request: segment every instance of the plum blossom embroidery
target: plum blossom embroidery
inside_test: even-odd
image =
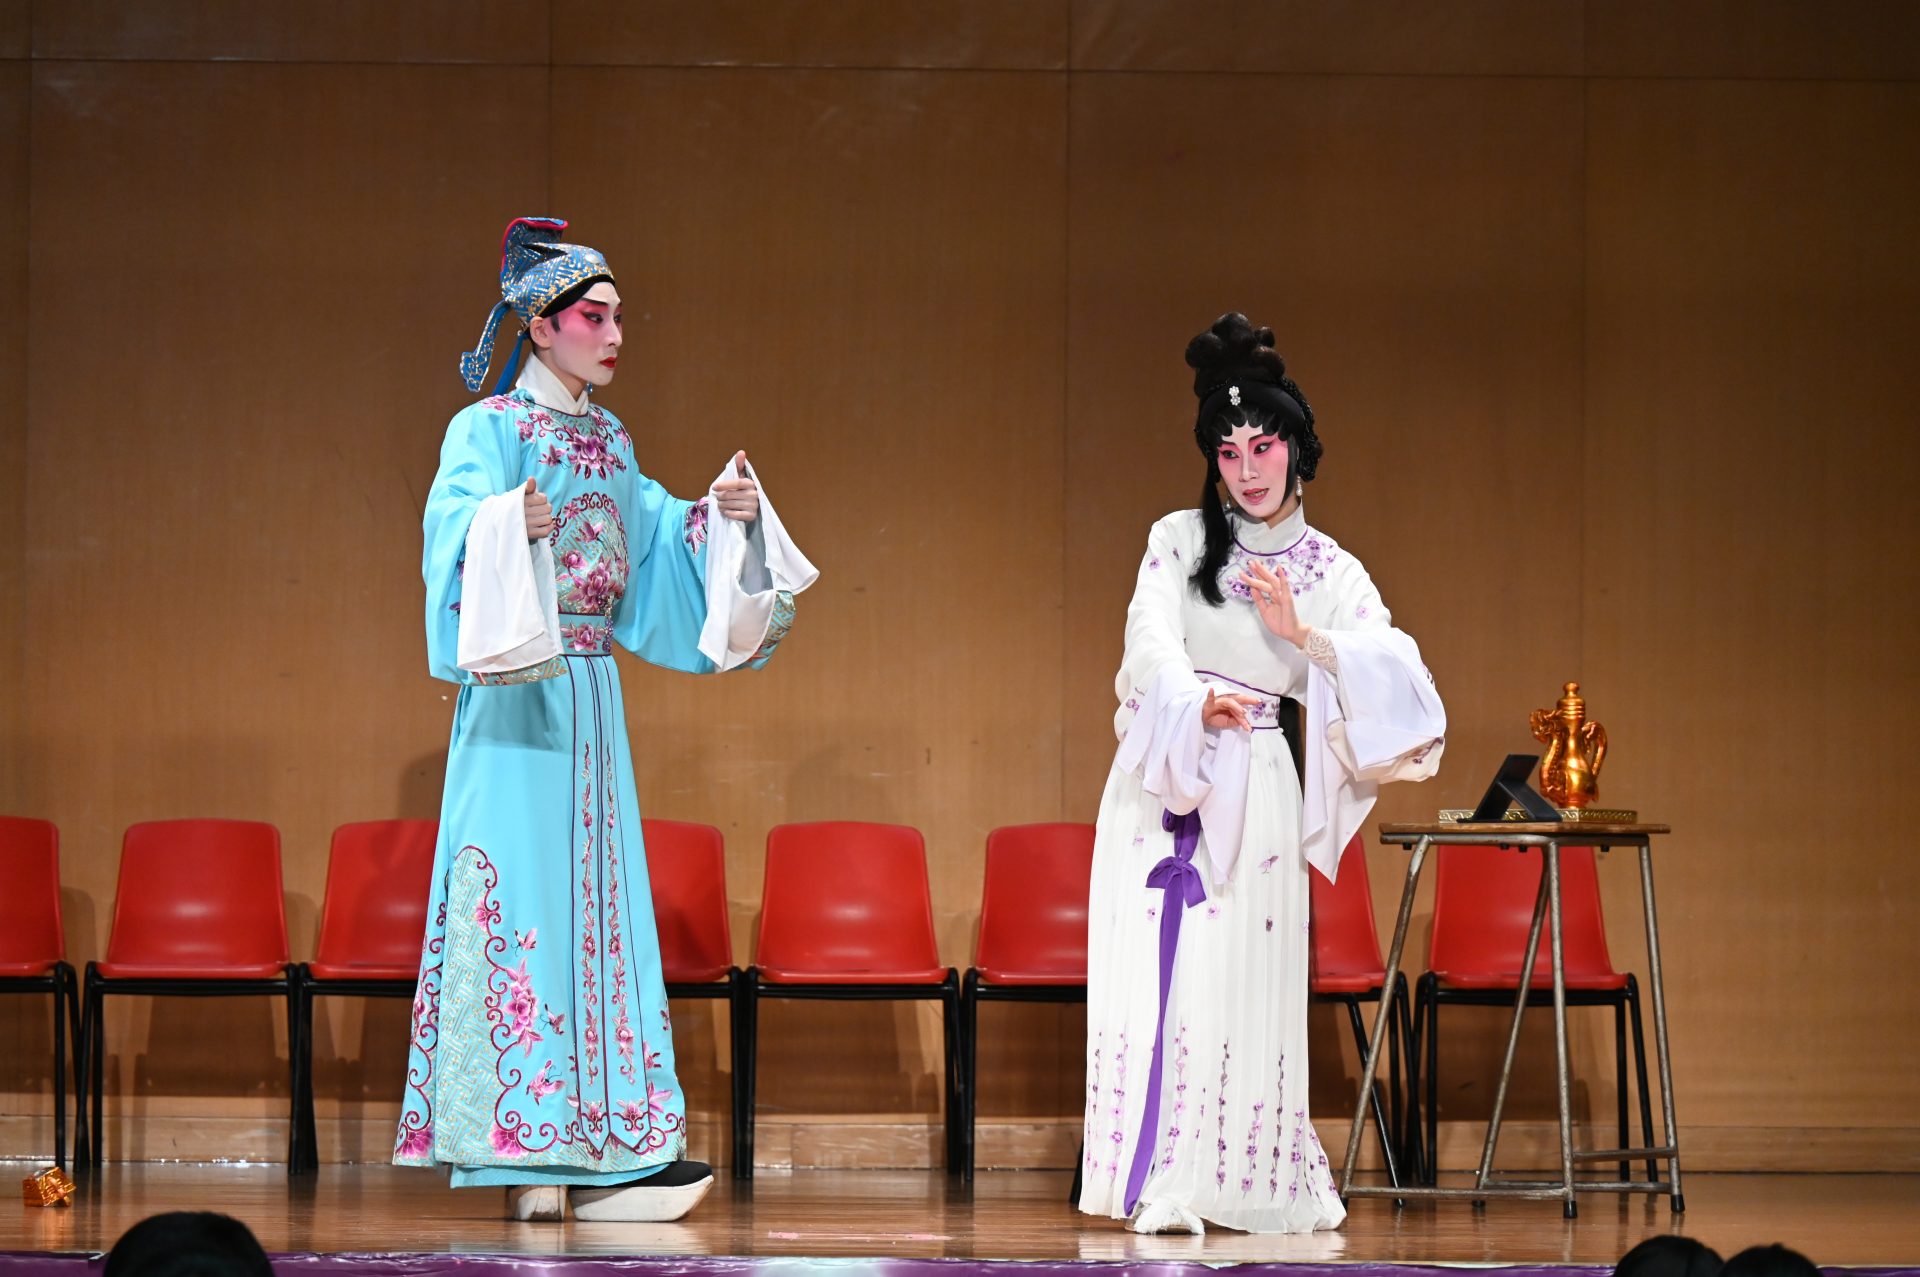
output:
[[[1274,1130],[1274,1141],[1272,1146],[1269,1182],[1270,1197],[1277,1197],[1280,1170],[1282,1131],[1280,1121],[1276,1119]],[[1283,1113],[1286,1070],[1284,1051],[1278,1060],[1278,1081],[1276,1086],[1274,1112],[1278,1114]]]
[[[1324,581],[1327,571],[1341,553],[1338,545],[1329,537],[1309,527],[1292,546],[1275,553],[1258,553],[1251,551],[1236,539],[1221,576],[1222,590],[1244,600],[1251,600],[1251,591],[1240,578],[1255,561],[1269,568],[1283,570],[1294,597],[1310,594],[1318,583]]]
[[[1184,1021],[1175,1035],[1174,1044],[1174,1062],[1175,1076],[1174,1099],[1169,1120],[1164,1137],[1165,1149],[1161,1164],[1163,1170],[1171,1166],[1175,1155],[1175,1145],[1182,1132],[1181,1124],[1188,1084],[1186,1077],[1186,1063],[1190,1053],[1185,1041],[1187,1030]]]
[[[606,493],[588,493],[567,502],[556,516],[553,537],[556,560],[556,582],[560,611],[574,614],[610,616],[626,589],[628,574],[627,540],[616,504]]]
[[[426,1159],[431,1152],[433,1137],[432,1126],[424,1126],[417,1128],[403,1128],[396,1151],[397,1157],[407,1160]]]
[[[1290,1161],[1293,1168],[1289,1190],[1289,1200],[1296,1199],[1300,1188],[1301,1177],[1306,1159],[1303,1144],[1303,1135],[1309,1130],[1304,1109],[1296,1109],[1293,1116],[1294,1132],[1291,1150]]]
[[[1224,1188],[1226,1181],[1227,1142],[1225,1136],[1227,1113],[1226,1093],[1228,1084],[1230,1056],[1229,1041],[1223,1040],[1221,1059],[1222,1060],[1216,1108],[1217,1116],[1216,1142],[1217,1148],[1216,1186]]]
[[[606,913],[607,959],[613,969],[609,1002],[614,1011],[614,1035],[617,1053],[621,1061],[621,1074],[630,1083],[638,1081],[634,1059],[635,1036],[630,1023],[627,970],[624,953],[619,885],[623,876],[620,847],[617,840],[618,812],[615,772],[611,758],[603,758],[603,804],[605,811],[604,847],[607,863]]]
[[[596,876],[594,862],[595,831],[592,808],[593,790],[593,770],[590,744],[583,744],[582,751],[580,812],[583,831],[579,886],[581,896],[580,933],[578,944],[583,1016],[581,1023],[582,1054],[588,1083],[594,1082],[599,1074],[601,1037],[599,1021],[594,1009],[598,1003],[598,911],[595,894]]]
[[[574,590],[573,598],[577,603],[581,611],[596,613],[608,611],[617,597],[614,591],[612,572],[604,562],[595,564],[584,573],[574,575],[571,580]]]
[[[622,424],[598,405],[590,405],[589,416],[593,429],[603,435],[613,447],[625,451],[631,451],[630,436]]]
[[[445,941],[446,906],[443,900],[436,916],[435,928],[423,944],[421,970],[411,1011],[410,1059],[407,1080],[408,1088],[414,1098],[403,1114],[395,1149],[396,1161],[423,1165],[431,1160],[434,1130],[431,1086],[439,1034],[439,996],[443,973],[442,955]]]
[[[702,498],[690,504],[683,521],[682,538],[690,553],[697,553],[699,548],[708,541],[708,499]]]
[[[604,654],[610,650],[611,631],[605,626],[585,622],[573,625],[563,625],[560,630],[560,637],[570,650],[577,652]]]
[[[534,1047],[544,1039],[534,1027],[537,1006],[524,957],[517,968],[507,969],[507,994],[502,1010],[511,1034],[511,1043],[523,1048],[524,1055],[530,1057]]]
[[[538,462],[543,465],[567,465],[583,477],[606,477],[627,467],[624,454],[631,451],[630,435],[620,423],[595,404],[584,417],[539,407],[521,393],[488,397],[482,401],[485,408],[513,415],[516,433],[523,443],[548,442]]]
[[[1263,1113],[1265,1108],[1264,1100],[1254,1102],[1252,1109],[1252,1119],[1249,1127],[1245,1152],[1247,1160],[1247,1170],[1240,1183],[1240,1192],[1251,1193],[1257,1172],[1257,1165]]]
[[[1089,1057],[1086,1106],[1090,1125],[1098,1119],[1098,1104],[1101,1091],[1100,1082],[1102,1058],[1104,1043],[1104,1031],[1097,1030]],[[1098,1169],[1099,1147],[1090,1137],[1084,1142],[1083,1155],[1083,1173],[1089,1173]]]
[[[608,441],[596,433],[570,433],[564,437],[567,447],[566,461],[577,476],[606,478],[626,468],[625,458],[609,447]]]

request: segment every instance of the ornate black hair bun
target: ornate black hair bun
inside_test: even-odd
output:
[[[1217,318],[1208,329],[1192,338],[1186,347],[1185,362],[1195,370],[1194,393],[1203,400],[1210,391],[1225,383],[1237,380],[1280,385],[1286,376],[1284,360],[1274,348],[1275,336],[1270,328],[1255,328],[1242,312],[1230,312]]]

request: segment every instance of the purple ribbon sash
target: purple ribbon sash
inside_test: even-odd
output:
[[[1160,1103],[1164,1029],[1174,963],[1184,911],[1207,899],[1202,874],[1192,863],[1202,829],[1198,811],[1179,816],[1163,811],[1162,828],[1174,833],[1174,854],[1159,861],[1148,874],[1146,886],[1163,888],[1159,953],[1159,994],[1155,1036],[1151,1056],[1144,1109],[1126,1187],[1125,1209],[1130,1215],[1137,1203],[1153,1158]]]

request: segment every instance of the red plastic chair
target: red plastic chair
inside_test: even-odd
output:
[[[1370,1040],[1359,1008],[1362,1002],[1379,1003],[1388,978],[1379,943],[1362,836],[1357,832],[1341,857],[1337,882],[1329,882],[1321,873],[1310,869],[1311,942],[1309,991],[1312,1002],[1345,1005],[1361,1062],[1365,1061]],[[1387,1021],[1391,1121],[1374,1082],[1370,1104],[1391,1184],[1400,1186],[1400,1161],[1419,1164],[1419,1150],[1408,1148],[1409,1131],[1404,1128],[1401,1073],[1403,1045],[1412,1041],[1410,1000],[1404,973],[1392,972],[1395,983],[1394,1015]]]
[[[742,1053],[741,996],[744,973],[733,961],[722,830],[709,825],[648,818],[641,823],[666,991],[670,998],[727,999],[728,1005],[732,1078],[732,1138],[737,1170],[746,1110]]]
[[[438,831],[437,821],[393,819],[345,824],[334,831],[314,962],[297,967],[299,1033],[295,1069],[298,1122],[294,1170],[311,1171],[319,1169],[312,1080],[312,1028],[314,1001],[319,995],[412,998],[416,990]]]
[[[0,816],[0,993],[53,994],[54,1163],[64,1169],[67,1164],[66,1118],[67,1034],[72,1031],[75,1053],[75,1091],[79,1093],[80,1014],[76,971],[65,959],[64,931],[61,911],[57,829],[50,821]]]
[[[84,995],[82,1071],[91,1092],[91,1139],[86,1108],[81,1107],[76,1157],[98,1165],[102,1159],[104,1088],[104,998],[111,994],[162,996],[225,996],[275,993],[287,999],[290,1045],[289,1077],[297,1098],[299,1043],[298,987],[291,970],[284,908],[279,833],[274,826],[262,822],[204,819],[147,822],[126,830],[106,960],[87,964]],[[289,1167],[296,1167],[299,1116],[295,1111],[289,1137]]]
[[[938,1000],[943,1004],[947,1165],[950,1173],[959,1170],[959,978],[957,970],[939,965],[922,835],[911,827],[857,822],[779,825],[769,832],[762,916],[753,963],[743,980],[744,1096],[744,1146],[736,1151],[734,1176],[751,1179],[757,1056],[757,1007],[760,998],[875,1000]]]
[[[1095,835],[1093,824],[1043,823],[997,828],[987,838],[985,876],[975,964],[966,971],[962,991],[962,1045],[960,1091],[964,1103],[961,1164],[965,1180],[973,1178],[979,1002],[986,1000],[1081,1003],[1086,1000],[1089,887]]]
[[[1418,1069],[1424,1047],[1426,1178],[1432,1184],[1437,1176],[1438,1010],[1442,1003],[1511,1007],[1519,990],[1527,940],[1536,904],[1544,890],[1542,858],[1494,847],[1450,846],[1439,848],[1428,971],[1420,977],[1414,1027],[1414,1061]],[[1636,977],[1615,970],[1609,955],[1592,848],[1563,848],[1560,863],[1563,977],[1568,1006],[1609,1006],[1614,1008],[1619,1147],[1629,1147],[1626,1018],[1631,1017],[1641,1115],[1646,1146],[1653,1146],[1651,1107]],[[1544,921],[1527,993],[1528,1006],[1552,1006],[1551,918]],[[1621,1163],[1621,1180],[1629,1178],[1631,1166]],[[1649,1161],[1647,1175],[1656,1178],[1657,1166]]]

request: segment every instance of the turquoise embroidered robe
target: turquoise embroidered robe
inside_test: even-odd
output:
[[[400,1165],[452,1164],[455,1184],[608,1184],[631,1180],[686,1154],[685,1109],[675,1063],[614,643],[657,665],[700,674],[716,670],[696,645],[706,613],[707,500],[681,501],[636,470],[630,436],[614,416],[595,405],[582,417],[545,407],[520,389],[470,405],[450,423],[425,515],[426,626],[431,673],[461,685],[451,734],[433,886],[414,1008],[405,1102],[393,1157]],[[472,674],[455,664],[468,524],[483,499],[521,487],[531,475],[551,501],[562,655],[504,676]],[[782,592],[752,667],[764,664],[792,621],[792,597]]]

